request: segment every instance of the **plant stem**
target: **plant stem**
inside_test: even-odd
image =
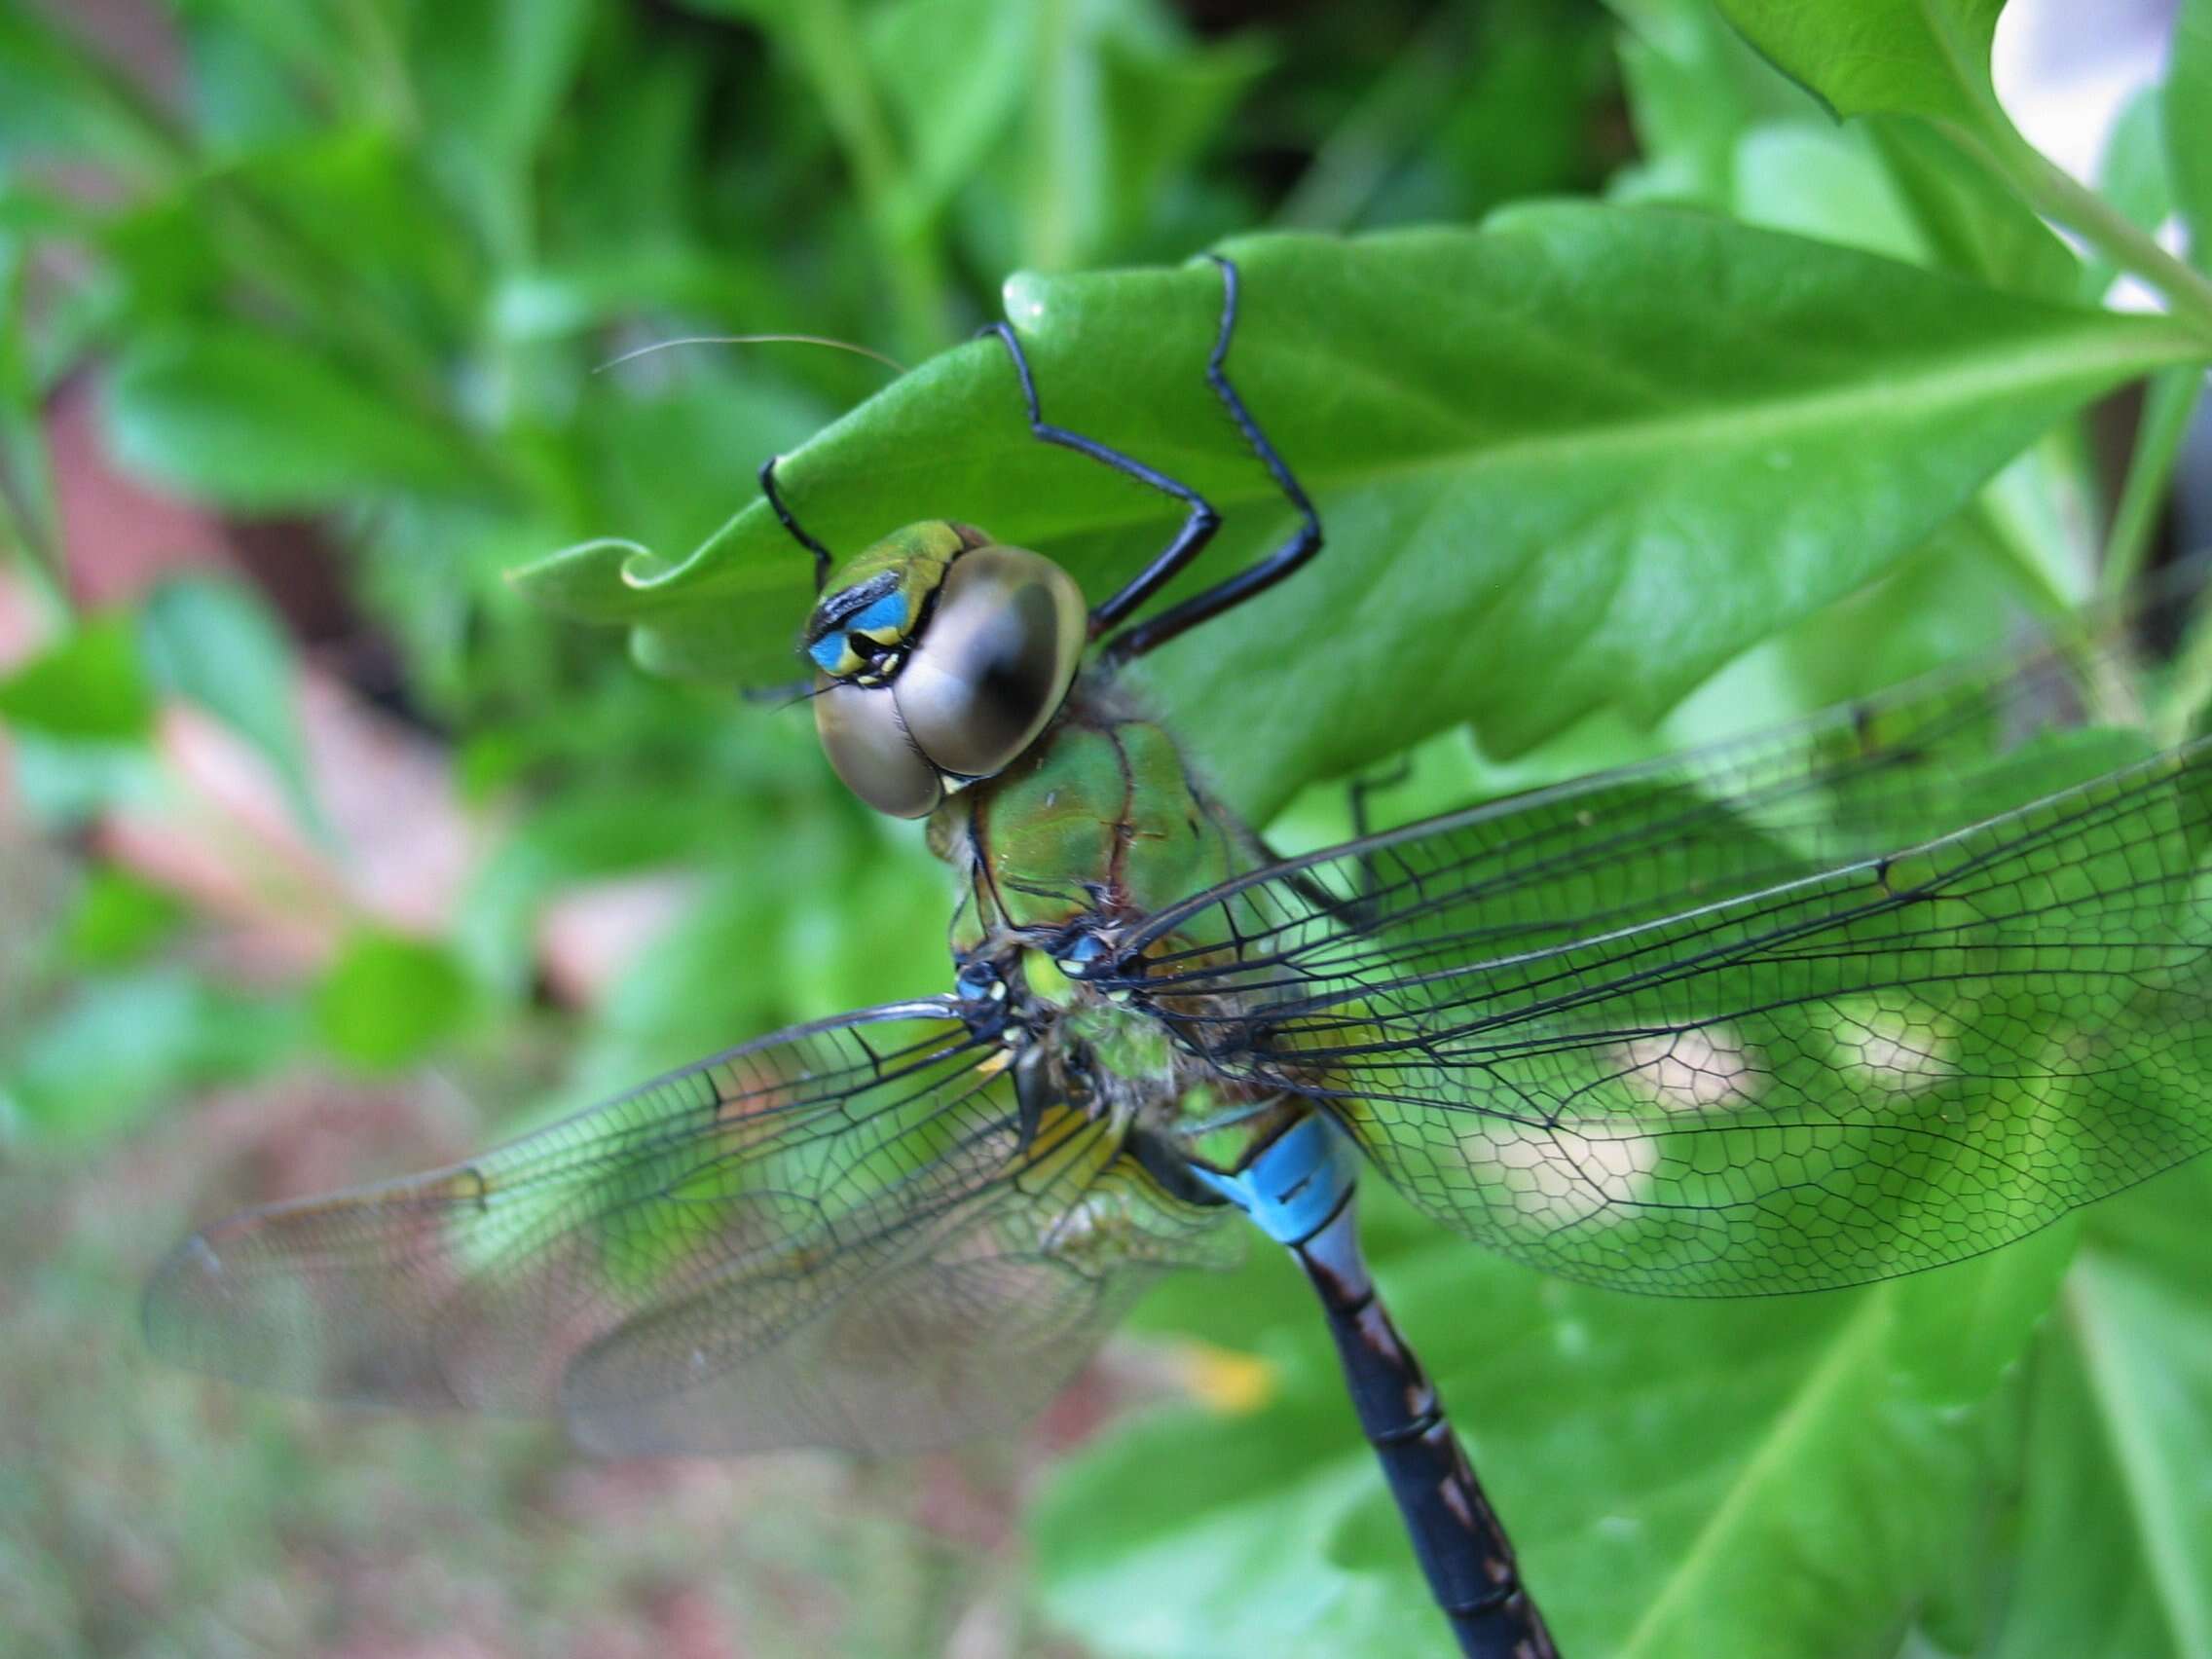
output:
[[[903,164],[866,68],[866,51],[847,0],[812,0],[793,12],[786,37],[821,100],[830,128],[846,159],[886,266],[897,327],[896,354],[913,362],[934,353],[943,344],[942,278],[932,228],[903,210]]]
[[[1978,150],[2041,213],[2086,240],[2120,268],[2141,278],[2165,298],[2177,317],[2193,325],[2212,348],[2212,282],[2162,248],[2155,239],[2028,143],[2009,123],[1993,126],[1994,150],[1975,135],[1953,127],[1953,135],[1969,147]]]
[[[1066,0],[1039,0],[1031,19],[1036,30],[1032,73],[1042,92],[1030,103],[1027,177],[1027,210],[1024,216],[1021,264],[1047,273],[1063,270],[1074,264],[1085,225],[1097,221],[1095,189],[1101,166],[1088,140],[1095,129],[1092,90],[1084,83],[1074,42],[1075,22]]]
[[[2142,415],[2126,474],[2108,534],[2099,580],[2101,592],[2108,598],[2120,598],[2133,587],[2140,574],[2203,378],[2201,371],[2192,366],[2164,371],[2149,380]]]
[[[1432,129],[1445,104],[1458,88],[1461,64],[1466,57],[1465,14],[1447,6],[1417,30],[1346,119],[1336,125],[1272,216],[1278,227],[1342,232],[1351,227],[1404,156]]]
[[[2200,714],[2212,701],[2212,617],[2200,608],[2192,615],[2157,714],[2153,737],[2162,746],[2173,746],[2188,738]]]

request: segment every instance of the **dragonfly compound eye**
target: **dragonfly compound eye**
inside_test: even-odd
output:
[[[1088,610],[1076,582],[1050,560],[1020,548],[981,545],[952,561],[925,624],[909,638],[903,661],[887,683],[871,686],[826,679],[815,701],[819,733],[834,769],[866,801],[893,816],[924,817],[941,800],[948,784],[995,775],[1019,756],[1048,725],[1075,678],[1087,638]]]
[[[901,720],[890,687],[870,688],[823,679],[819,682],[814,703],[819,737],[834,771],[866,803],[890,816],[908,818],[927,817],[942,799],[946,790],[940,774],[922,756]]]

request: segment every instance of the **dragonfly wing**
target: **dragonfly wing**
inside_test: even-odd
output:
[[[563,1383],[563,1409],[579,1443],[604,1453],[741,1452],[792,1445],[830,1445],[880,1454],[949,1444],[1031,1416],[1067,1382],[1160,1269],[1180,1262],[1218,1262],[1205,1243],[1224,1244],[1210,1215],[1148,1216],[1143,1249],[1119,1242],[1112,1262],[1091,1262],[1046,1235],[1030,1196],[1001,1186],[939,1219],[872,1238],[837,1271],[841,1282],[827,1292],[819,1271],[736,1275],[619,1327],[579,1354]]]
[[[1440,1222],[1530,1262],[1593,1283],[1674,1295],[1781,1292],[1855,1283],[1973,1255],[2193,1155],[2212,1140],[2212,909],[2206,885],[2212,757],[2201,743],[2156,755],[2139,733],[2064,728],[1989,748],[2007,714],[2038,706],[2014,677],[1857,711],[1780,736],[1416,826],[1229,882],[1149,922],[1124,983],[1220,1068],[1323,1097],[1385,1174]]]
[[[1208,1217],[1159,1193],[1094,1125],[1067,1110],[1047,1111],[1048,1132],[1022,1145],[1002,1046],[971,1034],[945,1001],[870,1010],[756,1041],[457,1166],[354,1192],[260,1208],[212,1226],[176,1250],[149,1284],[143,1318],[150,1343],[165,1358],[242,1382],[340,1399],[564,1416],[585,1445],[615,1451],[723,1451],[819,1443],[884,1452],[944,1442],[1043,1404],[1155,1269],[1207,1256]],[[998,1341],[1051,1351],[1027,1371],[994,1370],[977,1348]]]

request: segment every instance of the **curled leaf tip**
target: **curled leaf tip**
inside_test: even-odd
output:
[[[641,545],[631,544],[631,549],[622,560],[619,569],[620,580],[626,588],[643,589],[655,586],[668,579],[681,568],[681,562],[669,560]]]

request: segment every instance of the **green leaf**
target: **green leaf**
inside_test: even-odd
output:
[[[2162,100],[2166,152],[2174,196],[2188,228],[2191,259],[2201,269],[2212,270],[2212,0],[2183,0],[2174,26],[2170,61]]]
[[[1963,1571],[1984,1476],[1984,1403],[2028,1342],[2048,1300],[2052,1263],[2014,1263],[2009,1254],[1864,1292],[1717,1305],[1626,1298],[1566,1286],[1461,1245],[1393,1247],[1410,1235],[1393,1202],[1377,1206],[1378,1275],[1397,1320],[1435,1376],[1564,1651],[1632,1656],[1884,1653],[1932,1586]],[[1118,1659],[1384,1653],[1421,1659],[1456,1651],[1417,1569],[1378,1469],[1353,1421],[1310,1294],[1272,1252],[1230,1280],[1180,1278],[1147,1302],[1146,1324],[1184,1327],[1266,1364],[1277,1393],[1250,1416],[1189,1411],[1124,1421],[1053,1471],[1032,1520],[1048,1609],[1089,1646]]]
[[[163,120],[132,85],[64,23],[51,19],[37,7],[0,7],[0,158],[74,154],[127,169],[154,172],[171,159],[173,140]]]
[[[2174,211],[2173,191],[2166,150],[2163,88],[2153,86],[2142,89],[2117,115],[2097,165],[2096,190],[2100,196],[2138,229],[2155,235]],[[2085,300],[2101,301],[2119,274],[2119,267],[2105,254],[2093,251],[2083,262],[2080,292]]]
[[[116,741],[56,738],[28,727],[11,732],[12,784],[30,820],[54,833],[84,830],[102,813],[123,807],[154,808],[164,799],[169,786],[150,747],[141,740]]]
[[[368,1072],[391,1071],[409,1065],[458,1030],[469,1015],[473,985],[452,956],[436,943],[366,929],[350,938],[316,990],[313,1009],[318,1034],[333,1054]]]
[[[1929,264],[1927,245],[1895,180],[1862,133],[1825,122],[1783,121],[1763,123],[1746,131],[1738,144],[1734,166],[1733,216],[1748,224],[1833,241],[1896,259]]]
[[[325,506],[354,496],[388,489],[459,494],[483,487],[463,448],[419,414],[385,402],[338,363],[317,355],[316,347],[236,326],[210,325],[190,333],[142,337],[116,367],[107,386],[103,411],[109,441],[121,461],[158,482],[228,507],[258,511]]]
[[[0,170],[0,557],[21,561],[25,571],[55,610],[61,610],[60,537],[45,415],[49,387],[38,362],[41,340],[51,340],[55,328],[48,318],[34,335],[31,275],[36,236],[47,203],[34,195],[8,189],[4,168]]]
[[[1752,54],[1708,0],[1606,0],[1622,23],[1618,48],[1625,87],[1639,140],[1640,163],[1616,175],[1607,192],[1619,200],[1696,203],[1726,211],[1735,198],[1735,159],[1739,139],[1762,120],[1810,116],[1815,110],[1799,90]]]
[[[130,617],[118,611],[92,619],[0,682],[0,720],[48,737],[91,743],[129,743],[145,738],[150,728],[152,703]]]
[[[141,612],[142,647],[150,675],[163,693],[203,708],[255,747],[272,765],[300,823],[313,828],[322,822],[309,783],[305,741],[298,716],[299,689],[291,646],[279,623],[250,587],[230,579],[185,575],[163,582],[146,598]]]
[[[2155,86],[2144,89],[2123,107],[2115,122],[2098,165],[2097,191],[2140,229],[2155,232],[2175,209],[2167,150],[2164,89]]]
[[[180,29],[196,139],[209,157],[312,138],[317,121],[316,95],[337,85],[319,60],[302,61],[297,41],[269,39],[272,31],[255,27],[266,18],[289,18],[292,29],[321,36],[312,5],[260,6],[249,1],[219,16],[203,7],[185,7]],[[332,44],[314,40],[308,49]]]
[[[1170,179],[1184,170],[1263,72],[1271,56],[1254,39],[1233,38],[1202,46],[1193,41],[1169,8],[1154,0],[1111,6],[1054,0],[1039,8],[1028,119],[1012,160],[1023,178],[1009,198],[1020,203],[1017,244],[1008,260],[1045,271],[1066,270],[1100,257],[1140,233],[1160,205]]]
[[[710,152],[707,130],[714,64],[697,50],[652,51],[634,37],[620,11],[604,14],[573,124],[556,123],[549,129],[544,200],[549,256],[578,262],[728,263],[751,275],[764,263],[754,217],[740,218],[735,239],[708,240],[696,230],[699,157]],[[745,173],[766,166],[771,157],[747,151]]]
[[[478,871],[455,923],[455,945],[480,977],[519,991],[535,959],[533,932],[542,905],[562,888],[603,877],[662,866],[673,866],[729,840],[728,802],[710,796],[668,801],[651,813],[640,813],[633,791],[576,787],[540,806]],[[706,1048],[727,1047],[726,1033]]]
[[[1977,129],[1999,115],[1989,72],[1990,50],[2004,0],[1717,0],[1722,12],[1772,62],[1810,91],[1840,117],[1877,113],[1915,115]]]
[[[930,219],[967,182],[1013,123],[1032,77],[1035,30],[1043,9],[1025,0],[912,0],[879,9],[868,18],[868,55],[886,97],[898,114],[911,158],[903,208],[916,222]]]
[[[2070,248],[1978,158],[1910,117],[1873,117],[1866,124],[1866,129],[1936,267],[2018,293],[2052,298],[2069,298],[2080,293],[2082,265]]]
[[[143,956],[175,933],[187,916],[181,900],[119,867],[96,866],[89,873],[63,924],[57,942],[70,962],[91,969],[117,968]]]
[[[557,112],[581,60],[594,10],[585,0],[483,0],[467,5],[434,5],[421,9],[411,43],[419,88],[440,136],[463,134],[501,167],[526,164]]]
[[[424,236],[422,227],[452,215],[426,174],[420,155],[384,129],[363,126],[321,130],[254,149],[202,178],[178,204],[196,231],[223,225],[242,194],[260,214],[281,222],[283,245],[305,267],[319,314],[311,324],[344,339],[357,326],[358,310],[373,306],[381,318],[404,325],[412,342],[434,352],[458,344],[481,302],[482,261],[472,240],[460,235]],[[228,252],[234,263],[243,254],[233,232]]]
[[[243,996],[203,982],[178,968],[156,967],[83,979],[0,1060],[0,1098],[10,1099],[39,1135],[60,1141],[92,1142],[127,1128],[176,1090],[257,1076],[292,1047],[298,1025],[287,1005]]]
[[[588,0],[472,0],[471,4],[431,6],[419,10],[412,45],[416,75],[411,90],[427,108],[425,150],[470,209],[479,235],[503,268],[516,269],[531,256],[535,231],[532,166],[544,135],[580,67],[595,10]]]
[[[2086,1245],[2065,1286],[2060,1312],[2036,1351],[2016,1553],[2009,1567],[2001,1625],[1985,1651],[1996,1659],[2197,1659],[2212,1651],[2212,1494],[2199,1475],[2212,1460],[2212,1323],[2202,1294],[2211,1258],[2202,1224],[2212,1194],[2212,1173],[2198,1163],[2092,1213]]]
[[[723,376],[709,359],[684,368],[682,379],[652,396],[604,396],[592,410],[592,423],[579,436],[607,521],[638,528],[644,539],[694,539],[711,531],[726,513],[729,485],[751,469],[732,459],[770,455],[801,443],[824,420],[825,403],[794,395],[767,375]]]
[[[627,967],[601,1009],[584,1069],[606,1090],[800,1017],[814,1009],[860,1006],[916,993],[942,980],[944,902],[939,874],[913,841],[851,810],[851,802],[827,795],[777,812],[745,841],[746,855],[718,866],[680,919]],[[755,960],[777,964],[774,973],[729,973],[727,964]],[[834,908],[804,897],[826,891],[845,896]],[[870,917],[866,929],[847,928],[840,917]]]
[[[1671,211],[1555,205],[1511,212],[1481,231],[1426,230],[1357,239],[1266,238],[1235,244],[1246,298],[1230,365],[1255,413],[1319,503],[1329,548],[1291,581],[1150,658],[1142,679],[1239,807],[1261,819],[1307,779],[1346,773],[1451,722],[1472,719],[1493,753],[1514,754],[1607,703],[1648,722],[1724,660],[1891,568],[1953,514],[1986,477],[2067,412],[2111,385],[2195,350],[2172,323],[2069,310],[1947,279],[1848,250]],[[1161,499],[1105,468],[1029,438],[1002,348],[982,340],[928,362],[791,455],[781,473],[788,501],[817,536],[847,554],[916,519],[953,516],[1059,558],[1097,598],[1161,547],[1175,519]],[[1049,419],[1119,445],[1202,489],[1226,511],[1228,530],[1167,595],[1180,598],[1280,542],[1293,521],[1198,376],[1219,315],[1219,276],[1202,266],[1016,279],[1008,287]],[[632,624],[638,657],[659,671],[769,684],[793,677],[791,642],[810,603],[807,562],[757,500],[680,563],[616,540],[567,550],[516,574],[523,587],[579,618]]]

